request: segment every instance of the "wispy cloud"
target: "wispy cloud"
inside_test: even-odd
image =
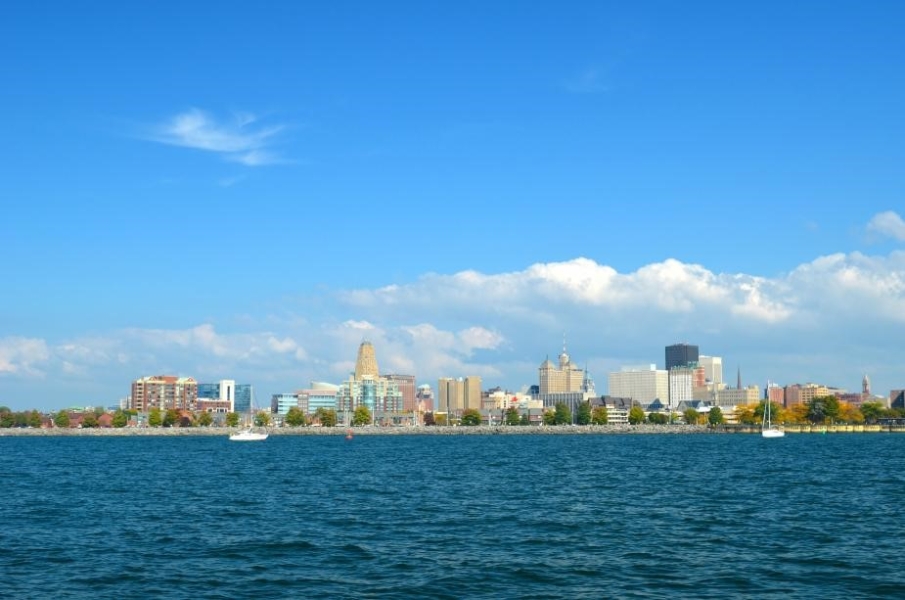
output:
[[[885,211],[874,216],[869,222],[866,227],[868,234],[874,237],[887,238],[892,238],[899,241],[905,241],[905,222],[896,212],[890,211]]]
[[[226,160],[249,166],[258,166],[291,162],[272,151],[276,136],[285,129],[284,124],[265,126],[259,124],[259,119],[251,113],[241,113],[234,115],[231,120],[219,121],[206,112],[199,109],[192,109],[172,117],[154,128],[148,139],[160,143],[212,152],[219,155]]]

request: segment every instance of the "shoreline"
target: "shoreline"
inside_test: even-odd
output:
[[[700,425],[657,425],[651,424],[629,425],[619,424],[596,426],[498,426],[450,427],[440,426],[398,427],[322,427],[274,428],[267,432],[272,436],[346,436],[351,428],[352,435],[376,436],[411,435],[443,436],[478,435],[619,435],[642,434],[651,435],[760,434],[760,427],[722,427],[714,429]],[[115,437],[148,436],[166,437],[181,436],[227,436],[241,429],[224,427],[156,428],[150,427],[128,428],[52,428],[40,429],[16,428],[0,429],[0,437]],[[858,433],[888,433],[905,432],[905,428],[876,425],[836,425],[832,426],[788,426],[784,429],[788,434],[807,433],[817,434]]]

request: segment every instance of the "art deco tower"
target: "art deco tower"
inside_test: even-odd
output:
[[[370,341],[363,341],[359,347],[355,370],[354,379],[360,381],[366,376],[370,376],[376,379],[379,377],[378,367],[374,347]]]

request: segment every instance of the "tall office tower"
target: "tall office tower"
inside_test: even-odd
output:
[[[388,374],[384,376],[387,380],[396,382],[402,397],[402,410],[407,411],[412,411],[416,409],[416,379],[414,375],[392,374]]]
[[[539,368],[539,391],[541,395],[568,392],[581,392],[585,378],[584,370],[572,363],[564,344],[563,351],[560,355],[558,365],[554,365],[549,359],[545,360]]]
[[[668,371],[669,385],[669,399],[668,406],[670,410],[675,410],[678,406],[680,402],[693,400],[694,378],[696,369],[685,367],[674,367]]]
[[[463,409],[464,397],[464,380],[461,378],[455,378],[445,377],[438,380],[438,411],[442,413],[455,413]]]
[[[698,361],[699,366],[703,367],[705,379],[710,383],[718,385],[723,383],[722,357],[712,356],[700,355]]]
[[[870,381],[867,374],[864,374],[862,382],[862,394],[865,398],[870,396],[871,394]]]
[[[482,379],[478,376],[470,376],[463,378],[440,378],[438,382],[439,402],[438,411],[443,412],[457,414],[466,409],[481,409],[482,391]]]
[[[674,367],[683,367],[696,364],[699,360],[699,349],[697,345],[692,345],[681,343],[665,347],[665,370],[669,371]]]
[[[615,397],[628,398],[646,405],[656,399],[667,402],[669,391],[669,375],[667,371],[656,369],[656,364],[643,367],[623,367],[621,371],[610,373],[608,377],[609,395]]]
[[[379,375],[378,367],[374,347],[370,341],[363,341],[359,347],[355,370],[354,378],[359,381],[363,380],[366,376],[370,376],[376,379]]]
[[[482,379],[478,376],[466,376],[464,380],[464,404],[463,408],[468,409],[475,409],[480,410],[482,407]]]

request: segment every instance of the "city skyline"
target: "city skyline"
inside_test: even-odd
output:
[[[7,144],[0,146],[3,262],[0,301],[0,404],[19,410],[117,402],[137,377],[160,374],[251,383],[262,397],[306,388],[311,381],[343,381],[354,368],[356,347],[367,338],[379,349],[381,372],[417,375],[419,382],[469,375],[513,391],[536,383],[539,364],[558,355],[564,331],[575,364],[589,370],[604,394],[608,375],[626,365],[662,363],[664,346],[687,341],[722,360],[727,382],[740,367],[745,384],[814,382],[856,391],[865,373],[879,395],[905,386],[897,342],[905,331],[905,182],[902,178],[905,43],[898,29],[905,6],[807,2],[726,7],[720,3],[604,5],[596,2],[474,5],[304,5],[276,2],[258,11],[227,5],[212,13],[163,1],[153,6],[12,5],[1,23]]]

